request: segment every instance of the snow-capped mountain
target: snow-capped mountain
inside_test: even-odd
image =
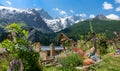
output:
[[[53,32],[51,31],[57,32],[66,28],[69,27],[75,23],[76,23],[83,20],[81,16],[77,15],[70,16],[59,18],[55,18],[55,19],[48,14],[49,13],[44,10],[45,9],[40,8],[42,9],[25,9],[25,10],[13,8],[11,7],[0,6],[0,24],[4,25],[4,26],[8,24],[16,22],[14,23],[26,23],[24,24],[30,27],[35,28],[37,30],[39,30],[43,32],[44,33]]]
[[[55,32],[57,32],[71,26],[76,23],[81,22],[79,21],[83,21],[82,17],[77,15],[72,15],[74,16],[62,17],[64,18],[51,19],[52,20],[48,19],[44,19],[44,20],[47,24],[47,26],[53,30]]]
[[[0,6],[0,24],[4,26],[11,23],[25,23],[25,25],[31,27],[44,33],[49,33],[53,31],[50,29],[49,28],[42,18],[41,17],[39,13],[34,9],[31,9],[23,10],[10,7]]]
[[[46,19],[53,19],[53,17],[49,15],[47,11],[46,11],[42,8],[40,9],[34,9],[40,14],[41,18]]]
[[[35,9],[40,15],[42,19],[46,22],[47,26],[55,32],[57,32],[70,26],[73,25],[73,24],[78,22],[82,20],[80,16],[76,15],[78,16],[75,15],[61,18],[55,18],[55,19],[51,16],[47,13],[49,12],[47,12],[43,9]]]
[[[70,16],[59,18],[54,18],[47,13],[49,12],[47,12],[43,9],[35,9],[40,15],[42,19],[46,22],[47,26],[55,32],[57,32],[71,26],[76,23],[81,22],[79,21],[83,21],[82,17],[80,15],[76,15]]]

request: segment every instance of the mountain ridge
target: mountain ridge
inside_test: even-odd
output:
[[[79,15],[78,17],[77,15],[69,16],[61,18],[54,18],[48,14],[49,13],[42,8],[38,9],[37,8],[33,9],[19,9],[10,7],[0,6],[0,16],[1,14],[0,19],[0,23],[4,25],[7,24],[15,22],[17,23],[21,22],[19,23],[23,22],[21,23],[26,23],[27,26],[30,26],[36,29],[46,33],[53,32],[51,31],[57,32],[73,25],[73,24],[83,20],[81,16]]]
[[[107,17],[102,14],[98,14],[94,19],[105,20],[107,20]]]
[[[120,32],[120,27],[119,29],[120,25],[120,22],[119,24],[120,20],[104,20],[94,19],[92,20],[87,20],[77,23],[74,25],[59,32],[56,34],[63,33],[64,33],[70,37],[75,39],[75,40],[80,38],[80,35],[87,35],[88,33],[89,31],[90,33],[90,24],[88,23],[91,23],[93,27],[93,30],[97,33],[107,33],[105,34],[109,37],[107,38],[112,38],[113,34],[113,32]]]
[[[45,19],[43,20],[47,23],[48,27],[49,27],[53,30],[55,31],[53,32],[58,32],[73,25],[76,23],[81,22],[79,21],[83,21],[82,17],[81,16],[73,15],[74,16],[69,16],[61,18],[52,19],[52,20]]]
[[[5,26],[6,25],[11,23],[15,23],[13,22],[18,23],[24,23],[28,26],[33,27],[35,29],[40,31],[44,33],[49,33],[54,32],[50,29],[49,28],[44,21],[40,16],[38,12],[34,9],[28,10],[24,10],[8,7],[0,6],[0,16],[1,14],[0,19],[0,24]]]

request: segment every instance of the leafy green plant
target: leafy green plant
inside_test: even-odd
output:
[[[65,71],[69,69],[72,71],[74,71],[74,68],[79,65],[80,67],[82,65],[83,59],[83,58],[74,53],[70,53],[69,55],[68,53],[68,56],[64,58],[61,58],[57,59],[58,63],[60,63],[62,66],[62,70]]]
[[[107,38],[105,33],[101,33],[97,34],[98,41],[97,39],[98,45],[98,49],[99,49],[101,54],[105,54],[109,51],[107,51],[108,49],[108,45],[106,40]]]
[[[64,46],[68,49],[67,50],[71,51],[72,49],[72,47],[70,45],[70,41],[68,40],[66,40],[64,44],[66,45]]]
[[[6,25],[6,30],[11,33],[9,38],[0,43],[0,46],[3,48],[7,49],[7,54],[8,52],[9,58],[10,60],[7,62],[11,62],[11,58],[13,62],[14,60],[13,64],[17,63],[14,61],[18,61],[19,59],[22,60],[23,67],[24,69],[22,70],[27,71],[41,71],[40,67],[39,66],[39,53],[35,52],[31,46],[29,45],[32,45],[28,42],[27,37],[28,39],[28,31],[26,30],[21,29],[22,26],[21,26],[17,24],[13,23],[14,24],[11,24],[7,26]],[[16,66],[15,70],[19,70],[20,69]],[[8,67],[11,69],[11,66]]]

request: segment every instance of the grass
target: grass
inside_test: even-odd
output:
[[[103,56],[103,61],[99,63],[88,68],[87,71],[120,71],[120,55],[118,56],[110,56],[107,55]],[[69,68],[65,70],[61,69],[62,68],[52,67],[47,67],[49,68],[44,68],[44,71],[74,71],[70,69]],[[73,70],[76,71],[84,71],[82,70]]]
[[[0,71],[7,71],[9,63],[8,65],[8,63],[7,59],[0,56]]]
[[[63,71],[59,69],[60,68],[54,67],[44,67],[43,71]]]
[[[118,56],[110,56],[106,55],[103,57],[103,61],[99,63],[88,68],[88,71],[90,70],[95,71],[120,71],[120,55]]]
[[[94,71],[120,71],[120,55],[118,56],[109,56],[105,55],[103,58],[103,61],[95,65],[90,67],[88,70],[88,71],[92,70],[92,71],[96,70]],[[7,67],[8,69],[8,64],[6,59],[4,59],[0,58],[0,71],[6,71]],[[60,69],[62,68],[53,67],[44,67],[43,71],[67,71],[65,70]],[[74,71],[70,69],[69,69],[66,70],[69,71]],[[73,70],[75,71],[80,71],[82,70]]]
[[[95,67],[99,66],[98,67],[96,70],[97,71],[120,71],[120,55],[118,56],[105,56],[103,61],[99,64]]]
[[[97,64],[90,67],[89,67],[87,71],[120,71],[120,55],[116,56],[111,56],[105,55],[103,56],[102,57],[103,61],[99,63],[97,63]],[[43,67],[43,71],[82,71],[80,70],[73,69],[75,70],[73,70],[69,67],[65,68],[67,69],[61,68],[59,68],[54,66],[52,67]],[[7,71],[8,66],[9,64],[8,63],[8,59],[6,58],[4,58],[0,56],[0,71]],[[112,52],[114,51],[109,51]]]

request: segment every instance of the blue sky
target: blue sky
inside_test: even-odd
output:
[[[32,8],[42,8],[48,12],[51,16],[55,17],[59,17],[73,15],[80,15],[85,18],[87,18],[91,17],[91,18],[98,14],[102,14],[108,17],[109,18],[116,19],[120,19],[120,0],[0,0],[0,4],[2,4],[6,6],[17,8],[23,9]]]

